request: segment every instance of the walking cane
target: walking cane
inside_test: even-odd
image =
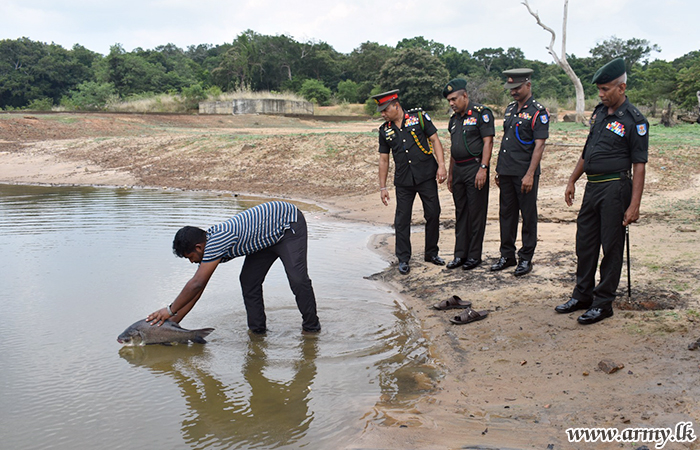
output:
[[[627,270],[628,292],[628,302],[631,303],[631,279],[630,256],[630,252],[629,229],[629,224],[626,227],[626,234],[627,266]]]

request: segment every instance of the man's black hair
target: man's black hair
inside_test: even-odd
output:
[[[177,232],[173,241],[173,253],[177,256],[181,258],[194,251],[197,244],[204,243],[206,242],[206,232],[200,228],[189,226],[185,226]]]

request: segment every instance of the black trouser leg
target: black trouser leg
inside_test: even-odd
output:
[[[499,214],[500,236],[501,240],[500,249],[501,256],[510,259],[515,259],[515,255],[516,249],[515,242],[517,234],[517,228],[519,220],[519,209],[518,194],[516,191],[516,183],[519,187],[517,177],[511,176],[499,176]]]
[[[532,189],[527,193],[522,193],[521,190],[522,183],[519,177],[517,190],[519,197],[520,210],[522,218],[522,223],[521,234],[522,244],[521,248],[518,252],[518,255],[521,260],[531,261],[533,257],[535,249],[537,245],[538,214],[537,209],[537,198],[538,192],[539,176],[535,176]]]
[[[416,193],[415,189],[412,187],[396,186],[396,207],[394,223],[396,244],[395,242],[395,254],[400,262],[408,262],[411,257],[411,250],[410,231],[413,205]]]
[[[246,256],[240,276],[241,285],[248,318],[248,326],[252,331],[261,332],[266,329],[266,318],[264,309],[263,292],[262,284],[270,268],[277,258],[281,259],[302,318],[302,327],[308,331],[317,331],[320,327],[316,311],[316,302],[311,280],[308,275],[307,262],[307,228],[303,214],[299,211],[297,222],[291,224],[291,229],[287,230],[282,238],[277,244]]]
[[[438,193],[437,182],[434,178],[415,186],[422,202],[425,222],[425,249],[424,256],[427,258],[438,256],[439,250],[438,244],[439,238],[440,215],[441,210]]]

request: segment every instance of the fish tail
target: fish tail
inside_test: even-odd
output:
[[[191,340],[192,342],[197,343],[203,344],[207,342],[204,338],[208,336],[210,333],[214,331],[214,328],[206,328],[202,329],[194,330],[195,331],[195,335]]]

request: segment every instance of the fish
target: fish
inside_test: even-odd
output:
[[[127,346],[142,346],[152,344],[159,344],[168,345],[181,343],[186,345],[189,341],[202,344],[206,343],[205,339],[215,328],[206,328],[193,330],[189,330],[181,327],[178,323],[168,320],[163,321],[162,326],[152,325],[144,319],[132,324],[117,337],[118,342]]]

